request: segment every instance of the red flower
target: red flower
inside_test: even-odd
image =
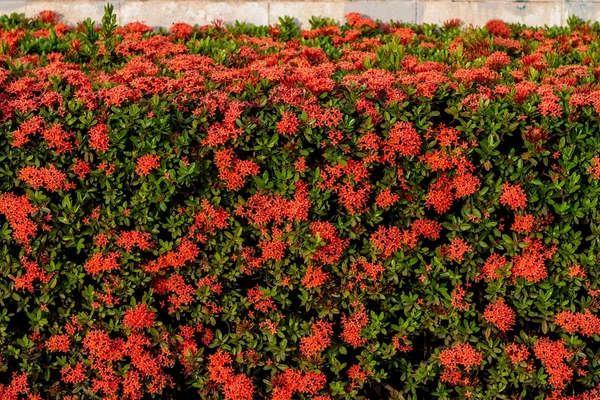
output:
[[[108,272],[121,268],[117,261],[117,258],[121,255],[117,252],[110,252],[105,256],[100,252],[93,255],[86,263],[84,267],[88,273],[94,275],[98,274],[102,272]]]
[[[592,314],[588,309],[583,313],[573,313],[569,311],[562,311],[555,315],[555,324],[561,327],[567,332],[572,334],[578,332],[585,336],[590,337],[600,333],[600,318]]]
[[[82,362],[78,362],[75,367],[68,365],[61,369],[62,381],[65,383],[71,383],[75,384],[80,383],[84,381],[86,377],[86,373],[85,368]]]
[[[524,234],[533,232],[536,224],[536,221],[534,216],[528,214],[524,215],[515,216],[514,224],[511,226],[511,230],[515,231],[515,232]]]
[[[299,157],[297,161],[294,164],[294,166],[297,171],[297,172],[301,173],[307,170],[309,168],[306,166],[306,162],[305,157]]]
[[[402,231],[397,227],[393,226],[387,228],[383,226],[379,226],[377,231],[371,235],[370,240],[374,248],[382,253],[383,257],[390,257],[393,253],[399,249],[405,244],[413,243],[415,239],[411,232],[406,230]]]
[[[281,120],[277,124],[277,129],[279,133],[287,135],[293,135],[298,132],[298,128],[300,124],[300,121],[294,113],[290,112],[282,112],[282,116]]]
[[[54,24],[58,23],[59,19],[60,19],[58,14],[54,11],[50,10],[42,10],[37,14],[36,19],[38,19],[45,23]]]
[[[42,135],[47,144],[48,148],[55,149],[56,154],[60,155],[60,154],[71,151],[73,148],[73,144],[69,142],[70,138],[75,135],[73,132],[67,132],[63,130],[62,124],[58,123],[50,128],[45,129],[42,133]]]
[[[63,352],[68,353],[70,350],[70,342],[69,335],[64,334],[62,335],[54,335],[48,339],[45,343],[45,347],[51,352]]]
[[[362,346],[366,343],[366,339],[360,336],[362,329],[369,323],[369,318],[363,305],[359,305],[358,310],[349,318],[344,315],[342,317],[343,330],[341,336],[344,341],[355,348]]]
[[[509,64],[510,64],[511,60],[509,56],[505,52],[496,51],[490,55],[486,61],[486,66],[492,69],[496,70],[500,69]]]
[[[360,383],[363,383],[371,373],[370,371],[361,369],[362,368],[358,365],[356,364],[351,366],[348,370],[348,377],[351,379]]]
[[[529,247],[523,249],[522,254],[512,258],[513,263],[512,272],[513,278],[521,277],[533,282],[538,282],[546,278],[548,275],[545,265],[545,260],[551,258],[554,253],[554,249],[546,250],[540,240],[537,239],[533,240],[526,238],[525,243],[529,243]]]
[[[6,216],[13,231],[12,235],[15,240],[28,246],[30,238],[35,238],[37,229],[37,227],[29,217],[29,216],[38,210],[34,207],[33,207],[26,196],[20,196],[18,197],[11,193],[0,194],[0,212]]]
[[[467,293],[465,289],[458,284],[456,284],[451,294],[451,304],[454,309],[461,311],[467,310],[471,306],[463,300]]]
[[[29,142],[29,136],[41,133],[45,126],[45,122],[43,118],[39,116],[33,116],[33,117],[22,123],[18,129],[12,133],[13,139],[11,146],[14,147],[20,147]]]
[[[47,168],[41,168],[37,169],[31,166],[20,169],[18,178],[26,182],[35,189],[42,187],[53,192],[56,192],[60,190],[66,190],[71,188],[64,173],[57,169],[52,165]]]
[[[518,183],[514,185],[507,182],[505,182],[502,187],[502,194],[500,198],[500,203],[514,210],[521,209],[525,208],[527,203],[527,197],[524,191]]]
[[[494,325],[501,331],[506,331],[511,330],[515,322],[515,314],[513,310],[506,304],[504,299],[498,299],[495,303],[491,303],[487,305],[485,310],[483,316],[488,322]]]
[[[398,153],[401,155],[406,157],[419,155],[421,151],[421,145],[422,143],[421,138],[411,123],[407,122],[397,122],[390,131],[388,140],[385,144],[384,150],[386,153],[386,160],[393,160],[393,153]]]
[[[377,198],[376,201],[377,206],[381,208],[387,208],[391,206],[396,203],[399,199],[399,195],[395,194],[392,194],[390,189],[388,188],[387,188],[380,193]]]
[[[79,159],[77,159],[74,166],[72,168],[74,172],[80,179],[84,179],[91,171],[91,168],[90,163],[84,161]]]
[[[505,351],[510,358],[513,364],[517,364],[521,362],[526,360],[529,356],[529,352],[528,348],[524,345],[515,343],[511,343],[505,347]]]
[[[284,371],[273,378],[272,381],[273,390],[271,396],[271,400],[292,400],[294,393],[302,393],[312,395],[314,395],[325,386],[327,382],[325,375],[321,372],[314,372],[310,371],[306,372],[293,370],[292,368],[289,368]],[[316,399],[320,396],[311,396],[312,399]]]
[[[345,15],[346,20],[347,20],[349,25],[357,28],[366,27],[375,28],[378,24],[370,18],[364,17],[359,13],[355,12],[352,12]]]
[[[331,323],[324,320],[320,320],[312,324],[313,335],[301,338],[300,341],[300,350],[304,356],[311,358],[329,346],[331,342],[330,338],[333,332]]]
[[[431,240],[435,240],[439,239],[442,228],[439,222],[423,218],[416,220],[412,223],[411,228],[413,235],[418,236],[423,236],[423,237]]]
[[[246,178],[250,176],[256,176],[259,172],[259,166],[250,160],[240,160],[233,156],[233,149],[229,148],[215,152],[215,163],[219,171],[219,178],[225,181],[226,185],[229,190],[237,190],[243,187]]]
[[[457,198],[465,197],[469,196],[477,191],[481,183],[480,179],[470,173],[466,172],[462,172],[457,176],[453,179],[452,184]]]
[[[13,277],[14,283],[14,288],[17,290],[25,289],[32,293],[34,292],[33,282],[37,279],[43,284],[47,284],[52,279],[53,273],[46,272],[43,268],[39,267],[37,263],[33,261],[28,261],[24,259],[21,261],[25,273],[20,276]]]
[[[447,127],[443,124],[438,127],[437,134],[437,139],[438,143],[442,146],[449,147],[457,146],[459,142],[460,131],[453,127]]]
[[[493,35],[503,37],[509,37],[513,35],[509,27],[501,20],[495,19],[496,20],[491,20],[487,22],[485,26],[489,32]]]
[[[336,228],[329,222],[316,221],[311,224],[311,233],[314,238],[318,233],[320,237],[325,243],[325,245],[319,247],[316,253],[312,257],[314,261],[319,261],[331,265],[335,265],[342,258],[343,254],[349,243],[349,239],[341,239]]]
[[[565,382],[571,382],[573,373],[573,370],[563,361],[566,359],[571,357],[572,353],[567,350],[562,341],[553,341],[547,338],[539,338],[534,347],[534,353],[537,358],[539,358],[550,376],[549,383],[557,389],[563,389],[565,386]]]
[[[315,267],[311,265],[307,267],[307,269],[304,278],[302,279],[302,283],[305,288],[309,289],[321,286],[326,282],[329,277],[329,274],[322,271],[322,267]]]
[[[116,240],[116,245],[124,248],[126,252],[131,252],[133,247],[137,247],[142,250],[146,250],[152,247],[153,243],[151,238],[151,234],[146,232],[128,231],[121,232],[117,241]]]
[[[432,184],[425,203],[428,208],[433,207],[438,214],[442,214],[450,210],[452,206],[455,196],[452,192],[452,187],[449,182],[447,178],[443,177],[436,182]]]
[[[501,256],[497,253],[492,253],[487,259],[482,268],[480,277],[478,279],[484,278],[485,280],[490,281],[495,280],[500,278],[499,272],[508,262],[506,258]]]
[[[455,346],[454,348],[441,351],[439,357],[440,361],[444,367],[444,372],[440,380],[457,386],[461,377],[460,366],[464,366],[467,373],[474,367],[478,366],[482,363],[483,359],[482,355],[478,352],[468,343],[462,343]]]
[[[592,164],[593,165],[588,168],[588,173],[589,173],[594,176],[595,179],[600,179],[600,157],[596,156],[592,159]]]
[[[223,393],[226,400],[251,400],[253,397],[254,387],[251,378],[241,374],[234,374],[234,369],[229,365],[233,362],[231,356],[219,349],[216,353],[209,356],[209,363],[208,367],[210,380],[223,385]]]
[[[454,238],[451,242],[445,249],[446,252],[449,258],[454,261],[461,262],[464,260],[464,254],[468,252],[472,251],[472,247],[468,245],[467,242],[460,238]]]
[[[190,25],[186,23],[175,23],[170,27],[169,31],[176,37],[180,39],[185,39],[189,37],[193,34],[194,30],[194,28]]]
[[[146,304],[139,304],[134,308],[130,309],[126,311],[123,321],[124,326],[130,329],[134,330],[138,330],[152,327],[155,323],[155,314],[150,310]]]
[[[160,156],[156,155],[152,155],[148,154],[141,157],[137,160],[136,172],[141,176],[147,176],[150,172],[152,170],[156,168],[160,167]]]
[[[91,128],[89,132],[90,142],[90,147],[97,151],[107,151],[109,147],[109,143],[108,128],[105,124],[100,123]]]

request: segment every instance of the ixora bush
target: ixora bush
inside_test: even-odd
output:
[[[0,243],[0,399],[378,399],[478,398],[485,399],[598,399],[600,375],[600,256],[598,198],[600,194],[600,25],[570,19],[569,26],[538,29],[492,21],[482,28],[463,28],[457,19],[440,26],[379,23],[352,13],[341,27],[328,19],[313,18],[310,30],[300,30],[289,17],[270,27],[215,24],[200,27],[179,23],[158,32],[140,22],[118,27],[109,7],[100,27],[88,20],[74,28],[61,24],[51,11],[30,20],[17,15],[0,17]]]

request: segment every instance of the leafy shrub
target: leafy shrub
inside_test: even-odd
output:
[[[535,28],[492,21],[482,28],[462,28],[459,19],[440,26],[377,22],[351,13],[344,25],[313,17],[311,30],[300,30],[290,17],[271,27],[217,22],[201,27],[181,23],[157,31],[140,22],[119,26],[109,6],[100,27],[88,20],[71,29],[49,10],[30,20],[19,15],[1,16],[0,101],[0,241],[0,399],[288,398],[336,399],[377,398],[598,399],[600,347],[599,289],[600,101],[599,26],[570,18],[568,27]]]

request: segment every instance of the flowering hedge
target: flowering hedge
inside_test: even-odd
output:
[[[31,20],[18,15],[0,16],[0,261],[0,399],[19,399],[350,399],[367,398],[598,399],[600,375],[600,270],[600,181],[600,26],[571,18],[568,27],[533,28],[491,20],[484,28],[462,27],[457,19],[440,26],[376,22],[350,13],[345,24],[314,17],[309,30],[300,30],[289,17],[270,27],[216,23],[199,27],[181,23],[156,31],[141,22],[118,26],[109,6],[100,26],[88,20],[73,28],[59,22],[56,14],[48,11]]]

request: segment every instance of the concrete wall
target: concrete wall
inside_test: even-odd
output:
[[[32,16],[42,10],[54,10],[61,14],[64,22],[73,24],[89,17],[97,21],[101,19],[104,5],[109,1],[113,4],[120,24],[135,21],[142,21],[152,26],[162,26],[167,27],[176,22],[205,25],[218,18],[230,23],[236,20],[264,25],[277,23],[280,16],[294,16],[303,27],[308,27],[307,22],[312,15],[326,16],[342,21],[344,15],[350,12],[357,12],[375,19],[422,23],[440,23],[451,18],[459,18],[465,22],[483,26],[490,19],[501,19],[507,22],[519,22],[534,26],[553,25],[564,25],[569,16],[575,14],[586,20],[594,21],[600,19],[600,0],[521,0],[513,1],[491,0],[326,0],[305,1],[285,0],[228,0],[224,1],[206,0],[109,0],[105,1],[87,0],[0,0],[0,14],[16,12]]]

